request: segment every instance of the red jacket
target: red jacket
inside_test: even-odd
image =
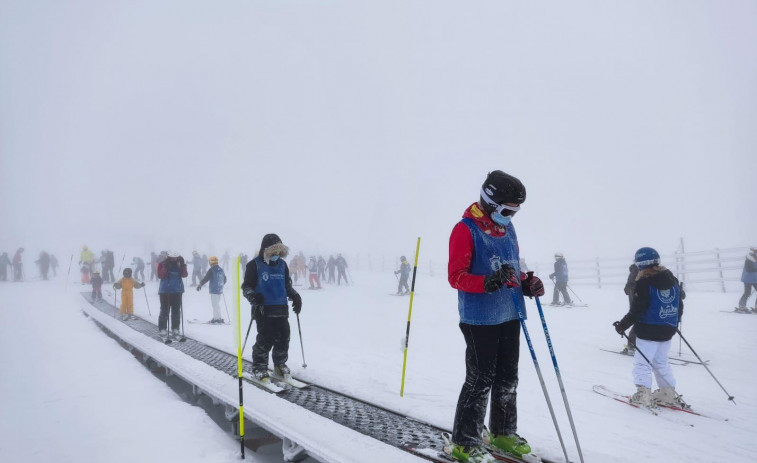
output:
[[[475,293],[484,293],[484,283],[485,275],[476,275],[469,273],[471,263],[473,255],[473,239],[467,226],[460,221],[453,229],[449,242],[448,281],[453,288],[466,292]],[[497,237],[505,236],[507,229],[494,223],[477,202],[468,207],[462,217],[473,220],[484,233]],[[525,278],[525,274],[520,273],[521,280]]]

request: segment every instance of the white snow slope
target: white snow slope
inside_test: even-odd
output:
[[[0,284],[0,346],[3,422],[0,432],[0,453],[21,456],[14,461],[43,461],[52,456],[65,461],[101,457],[102,461],[155,460],[154,455],[185,455],[184,461],[224,461],[236,458],[236,443],[198,410],[185,403],[78,312],[78,284],[70,284],[65,298],[61,283]],[[757,365],[750,359],[757,349],[757,316],[721,313],[733,307],[738,294],[689,293],[683,323],[684,334],[737,402],[735,407],[701,365],[673,366],[680,394],[698,411],[729,418],[725,421],[674,412],[655,417],[592,392],[594,383],[622,392],[632,393],[631,359],[599,350],[623,347],[611,324],[627,311],[627,299],[620,289],[575,288],[589,308],[544,308],[586,462],[748,462],[757,461],[757,401],[752,386],[757,373]],[[464,342],[457,326],[456,295],[442,276],[419,275],[412,320],[405,397],[399,397],[402,362],[401,340],[405,332],[409,298],[389,296],[397,287],[392,273],[354,273],[357,284],[311,291],[299,286],[304,302],[301,320],[308,369],[303,369],[295,317],[291,317],[292,335],[289,365],[298,377],[344,392],[449,429],[464,374]],[[561,462],[562,454],[526,344],[522,339],[519,394],[519,433],[527,438],[536,452]],[[534,302],[530,300],[528,326],[571,458],[579,461]],[[231,352],[236,352],[232,326],[184,325],[188,335]],[[186,318],[210,319],[210,303],[206,288],[200,294],[188,286],[184,299]],[[147,284],[153,321],[157,323],[157,284]],[[144,296],[135,298],[135,313],[148,319]],[[227,285],[226,300],[234,311],[234,280]],[[249,321],[249,305],[243,301],[243,329]],[[695,359],[684,344],[681,356]],[[677,337],[671,354],[678,354]],[[253,328],[246,355],[255,337]]]

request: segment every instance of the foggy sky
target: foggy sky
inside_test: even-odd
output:
[[[750,1],[527,2],[391,1],[0,1],[0,252],[22,247],[72,249],[88,243],[93,249],[127,247],[256,251],[264,233],[277,232],[294,250],[411,255],[418,235],[423,237],[422,257],[446,261],[448,235],[466,207],[476,199],[487,172],[498,168],[522,179],[529,198],[514,219],[523,256],[544,261],[559,250],[569,258],[630,256],[640,245],[673,252],[682,236],[691,250],[756,244],[757,102],[757,3]]]

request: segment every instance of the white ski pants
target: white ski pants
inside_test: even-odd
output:
[[[636,340],[637,350],[634,356],[634,365],[633,372],[634,384],[638,386],[645,386],[652,389],[652,374],[654,374],[657,384],[659,388],[667,387],[671,387],[675,388],[676,382],[672,372],[672,369],[668,361],[668,355],[671,344],[671,340],[663,342],[646,340],[638,338]],[[654,368],[641,356],[642,352],[652,364]]]
[[[223,318],[221,312],[220,301],[222,297],[222,294],[215,294],[211,293],[210,296],[213,309],[213,319],[219,319]]]

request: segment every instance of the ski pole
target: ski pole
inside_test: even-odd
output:
[[[243,355],[244,347],[241,343],[241,289],[240,266],[240,256],[238,255],[236,261],[236,277],[237,283],[236,312],[237,350],[237,369],[239,400],[239,437],[240,443],[241,459],[245,460],[245,439],[244,422],[243,399]],[[252,318],[246,335],[249,336],[250,329],[252,324]],[[245,345],[247,341],[247,337],[245,337]],[[224,302],[225,304],[225,295]]]
[[[349,278],[348,285],[352,285],[354,284],[354,280],[351,275],[351,273],[348,268],[344,269],[346,270],[347,275]]]
[[[727,390],[726,390],[707,366],[706,364],[701,358],[694,350],[690,344],[683,336],[681,332],[677,329],[679,335],[691,350],[697,358],[716,382],[727,395],[729,401],[731,401],[735,404],[734,396],[730,395]]]
[[[570,286],[566,284],[567,287],[579,301],[582,304],[584,304],[580,297],[574,292]]]
[[[123,256],[119,267],[118,274],[121,274],[122,266],[123,268],[123,263],[125,259],[125,252]]]
[[[182,338],[179,340],[180,342],[186,340],[184,329],[184,321],[183,306],[183,302],[180,302],[180,306],[181,324],[181,328]]]
[[[242,351],[244,351],[244,349],[246,346],[247,341],[249,336],[252,324],[254,320],[254,316],[253,318],[251,318],[247,331],[244,342],[242,346]]]
[[[570,461],[567,455],[567,451],[563,439],[554,411],[545,383],[532,343],[531,339],[526,326],[524,316],[517,297],[515,291],[512,291],[512,296],[513,302],[518,309],[518,315],[521,327],[529,349],[540,383],[546,401],[564,454],[567,463]]]
[[[227,319],[231,322],[230,316],[229,313],[228,308],[225,297],[225,293],[222,292],[222,295],[226,312],[227,312]]]
[[[117,291],[114,287],[114,308],[113,317],[116,318],[116,312],[118,309],[116,299]]]
[[[552,360],[567,413],[581,462],[584,462],[582,452],[578,438],[576,429],[563,382],[554,351],[553,346],[544,315],[538,295],[535,298],[545,336]],[[528,272],[529,276],[533,276],[533,272]],[[566,456],[566,462],[568,461],[567,454]]]
[[[414,264],[412,286],[410,294],[410,298],[408,315],[406,329],[406,334],[404,342],[402,375],[400,396],[404,397],[404,388],[407,357],[409,342],[410,324],[411,322],[412,308],[414,297],[414,290],[416,278],[418,257],[421,238],[418,237],[416,246],[416,250]]]
[[[298,326],[298,330],[301,346],[301,352],[303,360],[303,364],[302,367],[306,369],[307,365],[305,361],[304,350],[304,349],[301,332],[301,327],[300,323],[299,314],[296,314],[297,322]]]
[[[68,282],[69,280],[72,263],[73,255],[73,253],[72,253],[70,258],[67,276],[66,279],[65,288],[67,289]]]
[[[149,300],[146,293],[146,289],[144,285],[142,288],[143,289],[146,301],[148,310],[148,313],[151,317],[151,313],[149,304]]]

